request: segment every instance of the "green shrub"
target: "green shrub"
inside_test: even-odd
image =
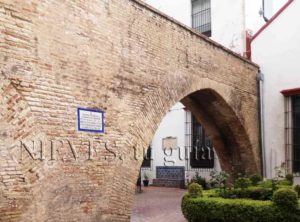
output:
[[[238,178],[235,182],[235,188],[239,188],[243,189],[247,188],[251,185],[251,181],[250,179],[245,177],[240,177],[242,178]]]
[[[230,175],[227,172],[223,171],[219,172],[215,170],[214,170],[210,172],[211,180],[211,185],[212,183],[213,187],[220,188],[225,188],[226,186],[226,182]]]
[[[235,199],[238,198],[244,199],[263,200],[271,200],[272,198],[273,192],[271,188],[255,187],[248,187],[250,188],[242,189],[234,189],[230,190],[228,189],[221,192],[219,192],[219,196],[223,198]]]
[[[276,184],[280,186],[290,186],[294,183],[289,180],[285,179],[283,180],[276,181],[278,182]]]
[[[201,177],[197,171],[196,174],[193,178],[192,177],[191,183],[197,183],[202,186],[203,189],[208,189],[207,183],[205,178]]]
[[[293,174],[287,174],[285,177],[286,180],[289,181],[290,181],[291,185],[294,183],[294,178]]]
[[[260,182],[264,179],[259,175],[255,174],[256,175],[252,175],[250,178],[251,182],[253,186],[257,186],[259,182]]]
[[[182,200],[181,208],[184,216],[190,222],[271,222],[269,221],[276,222],[288,221],[291,222],[300,222],[300,215],[299,211],[287,212],[278,208],[270,201],[266,201],[244,200],[239,199],[231,200],[233,199],[213,198],[191,198],[187,195],[185,195]]]
[[[260,187],[267,188],[271,188],[273,191],[274,193],[278,188],[277,181],[273,179],[267,179],[269,180],[262,181],[258,183],[259,188]]]
[[[281,188],[275,192],[273,196],[273,200],[276,206],[277,206],[288,211],[297,209],[298,207],[298,195],[294,190],[285,188]]]
[[[276,185],[276,190],[283,188],[289,189],[293,189],[293,186],[289,185]]]
[[[298,197],[300,197],[300,185],[296,185],[295,184],[294,189],[298,194]]]
[[[209,189],[211,190],[207,190],[203,191],[203,197],[219,197],[219,195],[216,189]]]
[[[249,198],[255,200],[271,200],[273,195],[273,190],[271,188],[255,187],[250,187],[248,190],[249,194]]]
[[[271,179],[267,179],[269,180],[262,181],[258,183],[259,188],[260,187],[267,188],[272,188],[273,186],[273,181]]]
[[[191,183],[188,187],[188,191],[189,195],[193,198],[202,197],[203,195],[202,191],[203,192],[202,186],[197,183]]]

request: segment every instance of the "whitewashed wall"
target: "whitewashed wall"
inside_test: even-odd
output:
[[[184,24],[188,26],[191,26],[191,1],[189,0],[145,0],[146,3],[150,5],[164,13],[170,16]]]
[[[160,124],[156,132],[151,144],[152,150],[152,165],[151,172],[147,173],[151,175],[152,179],[155,178],[156,172],[156,166],[185,166],[185,162],[184,157],[184,153],[181,153],[181,160],[179,157],[179,153],[178,149],[175,149],[170,157],[166,156],[163,149],[162,142],[163,138],[170,137],[177,137],[177,145],[183,151],[185,144],[185,112],[184,107],[181,103],[177,103],[176,105],[171,108],[169,112],[164,118]],[[169,152],[166,154],[170,155]]]
[[[238,53],[242,55],[245,51],[245,30],[249,29],[255,32],[264,24],[264,20],[259,16],[259,12],[262,7],[262,0],[253,0],[249,1],[243,0],[211,0],[212,20],[212,39],[220,43]],[[177,20],[186,25],[191,27],[191,6],[192,8],[191,0],[145,0],[145,2]],[[268,5],[268,15],[272,15],[273,11],[271,7],[273,1],[267,0],[265,5]],[[276,0],[276,9],[283,3],[279,3],[287,0]]]
[[[245,30],[245,21],[244,0],[213,0],[211,1],[212,21],[212,39],[216,41],[238,53],[242,55],[245,50],[245,40],[244,42],[245,36],[244,34]]]
[[[262,0],[252,0],[248,1],[245,1],[245,25],[246,29],[251,31],[253,34],[259,30],[265,23],[264,19],[263,18],[260,14],[260,10],[262,9]]]
[[[152,183],[152,179],[156,178],[156,166],[182,166],[186,167],[186,162],[185,157],[189,155],[184,148],[190,144],[187,140],[186,134],[192,132],[186,126],[186,121],[191,122],[191,115],[189,111],[187,116],[183,106],[180,102],[174,105],[163,119],[158,128],[155,134],[151,144],[152,150],[152,155],[151,168],[142,168],[142,178],[144,179],[145,172],[150,178],[150,183]],[[173,137],[177,138],[177,144],[178,148],[173,150],[172,155],[169,151],[165,153],[163,147],[162,140],[168,137]],[[197,170],[202,177],[209,178],[210,173],[212,169],[193,169],[189,168],[185,168],[186,179],[191,179],[195,174]],[[215,165],[214,169],[220,172],[221,168],[218,159],[217,155],[215,153]]]
[[[260,65],[261,70],[265,77],[264,84],[264,93],[263,91],[265,110],[264,114],[265,120],[265,132],[267,177],[273,177],[275,173],[273,168],[280,165],[285,159],[284,120],[284,98],[280,92],[285,89],[296,88],[300,87],[300,68],[299,64],[300,46],[300,22],[299,18],[300,2],[296,0],[272,23],[252,42],[252,51],[253,61]]]

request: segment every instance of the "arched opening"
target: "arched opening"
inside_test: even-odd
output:
[[[184,191],[180,190],[185,188],[194,176],[200,176],[209,183],[210,171],[226,171],[232,180],[237,174],[250,175],[258,172],[259,167],[256,161],[249,138],[248,138],[242,116],[232,108],[232,104],[228,104],[216,91],[207,88],[192,93],[186,96],[178,103],[172,107],[163,119],[156,132],[143,161],[137,185],[142,187],[135,196],[135,201],[132,213],[132,221],[137,221],[144,218],[146,222],[148,217],[157,218],[161,218],[165,215],[173,214],[177,215],[174,221],[181,221],[180,200]],[[163,212],[161,211],[162,205],[166,205]],[[145,185],[150,182],[150,189]],[[170,190],[166,187],[172,187]]]
[[[211,89],[204,89],[193,93],[182,99],[181,101],[195,116],[205,129],[210,139],[213,143],[216,151],[220,159],[221,168],[230,173],[233,177],[236,173],[249,174],[256,173],[260,170],[252,149],[243,121],[243,117],[232,108],[233,104],[229,104],[215,91]],[[239,106],[238,102],[234,106]]]

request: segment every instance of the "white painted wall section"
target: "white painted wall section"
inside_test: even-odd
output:
[[[284,97],[280,92],[285,89],[297,88],[300,87],[300,68],[299,64],[300,46],[300,22],[299,17],[300,5],[300,1],[295,0],[282,14],[261,33],[252,43],[252,53],[253,61],[260,65],[261,70],[265,77],[264,84],[264,92],[265,110],[264,114],[265,120],[265,135],[267,166],[267,176],[271,177],[275,176],[274,167],[278,166],[285,161],[285,142]]]

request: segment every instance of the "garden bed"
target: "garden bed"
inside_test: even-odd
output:
[[[212,174],[212,180],[217,186],[217,188],[203,191],[203,187],[207,187],[204,180],[200,177],[196,175],[195,179],[191,182],[188,188],[188,192],[183,197],[181,206],[183,214],[189,222],[286,222],[300,222],[300,206],[298,197],[300,194],[300,185],[292,186],[293,182],[293,177],[288,175],[283,179],[269,180],[262,181],[261,177],[256,175],[249,177],[239,177],[234,182],[234,186],[225,186],[227,174],[223,172]]]
[[[289,211],[285,209],[282,209],[274,205],[273,201],[264,201],[244,199],[227,199],[215,197],[205,197],[191,198],[188,193],[183,197],[182,204],[182,211],[186,219],[190,222],[272,222],[281,222],[285,221],[294,222],[300,222],[300,210],[298,209],[294,211]]]

